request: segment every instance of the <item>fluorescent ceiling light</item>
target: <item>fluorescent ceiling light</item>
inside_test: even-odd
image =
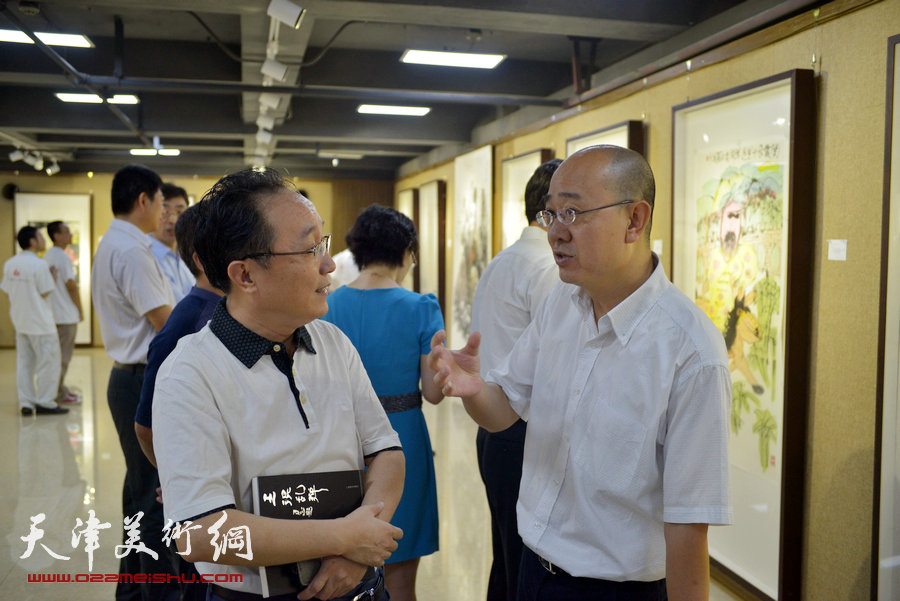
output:
[[[103,99],[96,94],[82,93],[72,93],[58,92],[54,95],[60,100],[64,102],[81,103],[94,103],[96,104],[103,103]]]
[[[368,114],[396,115],[409,116],[423,116],[429,113],[431,109],[428,107],[405,106],[385,105],[360,104],[357,110],[359,113]]]
[[[130,148],[130,154],[134,156],[157,156],[157,149],[153,148]]]
[[[158,148],[158,154],[162,156],[180,156],[181,152],[179,148]]]
[[[93,48],[94,44],[85,36],[80,34],[67,34],[44,32],[35,32],[35,35],[45,44],[51,46],[63,46],[85,48]],[[35,43],[23,31],[0,29],[0,42],[9,42],[31,44]]]
[[[336,150],[331,151],[329,150],[322,150],[317,153],[320,158],[325,158],[355,160],[363,159],[364,154],[356,152]]]
[[[497,54],[488,54],[430,51],[409,49],[404,52],[400,60],[405,63],[474,68],[492,69],[505,59],[507,55]]]
[[[108,104],[138,104],[139,100],[137,96],[130,94],[117,94],[107,99]]]

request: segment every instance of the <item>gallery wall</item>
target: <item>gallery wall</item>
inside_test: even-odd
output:
[[[553,148],[556,157],[564,158],[566,139],[630,119],[644,121],[646,154],[656,176],[657,194],[651,239],[662,243],[662,263],[671,274],[672,188],[672,106],[794,69],[811,69],[815,71],[818,100],[815,182],[815,243],[812,279],[810,385],[806,455],[802,565],[803,599],[870,599],[877,358],[883,169],[886,60],[887,38],[900,32],[900,0],[869,3],[836,2],[739,41],[680,68],[680,74],[605,94],[536,127],[494,142],[494,227],[501,218],[499,177],[502,160],[541,148]],[[448,184],[447,228],[453,228],[454,173],[452,160],[405,177],[396,183],[395,191],[412,188],[437,178]],[[846,261],[829,260],[826,249],[831,239],[847,240]],[[446,280],[448,295],[453,295],[449,268]]]
[[[391,182],[360,180],[309,180],[293,178],[294,184],[307,192],[324,221],[326,230],[334,234],[334,252],[344,247],[343,235],[362,207],[372,203],[392,204]],[[58,174],[52,177],[42,174],[24,173],[0,173],[0,189],[10,183],[16,184],[20,192],[43,193],[89,194],[92,198],[92,227],[91,256],[95,250],[100,238],[108,228],[112,217],[110,192],[113,175],[97,173],[90,177],[85,174]],[[19,250],[15,238],[14,202],[0,198],[0,265]],[[193,202],[197,202],[217,179],[213,177],[186,177],[161,174],[163,181],[173,182],[185,189]],[[8,296],[0,293],[0,347],[14,347],[15,335],[9,316]],[[93,326],[93,346],[103,346],[99,325],[94,315]]]

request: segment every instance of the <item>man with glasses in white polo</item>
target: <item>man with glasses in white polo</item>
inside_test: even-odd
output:
[[[260,601],[263,597],[258,567],[324,558],[316,575],[303,590],[269,599],[330,599],[375,601],[387,598],[380,567],[396,547],[402,531],[389,523],[403,489],[404,459],[400,445],[352,343],[332,324],[319,320],[328,310],[326,299],[334,264],[328,252],[330,236],[322,234],[322,221],[311,202],[297,192],[275,171],[246,170],[223,177],[203,196],[204,216],[197,233],[194,247],[210,284],[226,293],[206,327],[183,338],[161,366],[156,381],[152,411],[153,442],[160,473],[166,518],[194,529],[174,540],[187,560],[196,562],[199,573],[220,575],[210,587],[210,601]],[[251,484],[253,477],[364,469],[366,479],[362,507],[341,519],[280,520],[252,514]],[[215,533],[236,529],[248,532],[245,548],[217,553]]]
[[[479,333],[474,333],[463,350],[451,351],[442,346],[444,333],[435,334],[430,360],[445,394],[462,397],[467,410],[480,425],[491,431],[503,430],[521,416],[528,424],[517,513],[519,531],[525,545],[517,599],[566,601],[588,599],[671,600],[707,600],[709,592],[708,525],[731,523],[727,450],[731,389],[728,360],[721,334],[696,305],[667,280],[658,256],[650,251],[649,234],[655,191],[652,170],[640,154],[616,146],[585,148],[564,161],[551,180],[546,210],[540,212],[563,284],[556,286],[504,361],[483,379],[479,375]]]

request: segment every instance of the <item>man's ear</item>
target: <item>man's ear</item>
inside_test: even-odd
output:
[[[246,293],[253,292],[257,289],[250,267],[249,261],[233,261],[228,265],[227,272],[228,276],[232,284],[232,288],[237,288]]]
[[[200,272],[205,274],[205,271],[197,253],[195,251],[192,255],[192,260],[196,269],[198,269]]]
[[[633,243],[641,239],[649,226],[652,212],[652,208],[646,201],[640,200],[633,203],[629,206],[630,210],[629,221],[626,232],[625,243]]]

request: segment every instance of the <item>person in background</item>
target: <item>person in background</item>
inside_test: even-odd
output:
[[[337,327],[317,319],[327,313],[328,274],[334,266],[328,253],[330,236],[322,233],[322,221],[313,205],[274,170],[246,170],[223,177],[203,197],[204,213],[194,247],[210,283],[228,295],[216,306],[210,322],[197,333],[184,337],[159,369],[152,403],[153,447],[159,465],[166,516],[192,530],[173,540],[202,573],[226,574],[210,585],[208,601],[261,601],[262,584],[258,568],[323,557],[318,571],[300,594],[279,595],[276,599],[325,599],[387,601],[381,564],[390,556],[403,532],[387,523],[401,497],[404,459],[399,441],[379,403],[355,349]],[[253,477],[365,469],[363,505],[344,518],[286,520],[253,515],[251,484]],[[227,532],[246,532],[242,546],[214,546]]]
[[[49,297],[54,290],[54,276],[48,264],[40,259],[37,254],[45,249],[45,241],[40,232],[33,226],[23,226],[17,234],[17,242],[23,251],[5,262],[0,287],[9,297],[11,319],[16,332],[16,383],[21,415],[68,413],[68,408],[58,406],[54,400],[59,379],[60,361],[60,348]]]
[[[151,241],[147,234],[158,228],[163,209],[162,181],[155,172],[142,165],[129,165],[120,169],[114,176],[111,192],[113,218],[95,253],[91,278],[92,297],[106,351],[114,361],[108,382],[107,399],[125,459],[126,470],[123,491],[123,515],[126,520],[139,522],[140,541],[156,554],[156,558],[145,552],[124,554],[120,561],[120,574],[173,574],[165,555],[162,506],[156,501],[158,478],[157,470],[144,456],[134,431],[135,412],[140,398],[150,341],[163,326],[174,304],[172,288],[151,250]],[[179,594],[177,584],[123,582],[117,583],[116,600],[121,601],[140,598],[146,601]]]
[[[481,276],[474,294],[472,309],[472,329],[483,334],[480,352],[482,377],[498,366],[536,314],[539,305],[552,288],[559,282],[558,271],[547,238],[546,229],[537,223],[537,214],[544,208],[551,177],[562,161],[554,159],[539,166],[529,180],[524,191],[525,213],[528,224],[517,241],[494,257]],[[510,428],[493,434],[479,427],[476,441],[479,469],[485,486],[491,518],[493,561],[489,578],[487,601],[515,601],[518,573],[522,552],[522,541],[517,528],[516,507],[522,470],[526,423],[519,418]]]
[[[328,312],[323,319],[338,326],[350,339],[358,351],[377,395],[400,439],[406,459],[405,488],[391,523],[403,529],[404,536],[385,568],[386,585],[394,601],[415,601],[415,584],[419,558],[438,550],[438,524],[436,483],[432,449],[422,409],[422,397],[435,405],[443,399],[440,387],[433,383],[434,372],[426,365],[431,337],[444,326],[439,305],[435,295],[420,295],[399,286],[414,264],[418,246],[416,230],[411,220],[394,209],[374,205],[363,210],[346,236],[346,241],[360,272],[358,278],[328,295]]]
[[[524,546],[518,585],[519,601],[605,599],[696,601],[709,599],[708,524],[731,524],[728,449],[731,382],[723,337],[704,313],[666,278],[660,259],[650,249],[649,233],[656,190],[651,168],[639,153],[613,145],[585,148],[566,159],[551,179],[546,209],[538,214],[538,222],[545,226],[562,282],[552,290],[507,357],[482,380],[479,371],[479,333],[472,333],[462,351],[451,351],[442,346],[443,331],[434,336],[430,359],[444,393],[461,397],[469,414],[488,431],[504,430],[521,417],[528,421],[517,516]]]
[[[192,272],[185,261],[180,257],[176,247],[175,225],[179,217],[188,207],[188,197],[186,191],[182,188],[170,183],[163,183],[161,187],[163,198],[163,213],[157,228],[148,235],[152,244],[151,248],[164,273],[172,288],[176,304],[189,293],[195,282]]]
[[[61,367],[56,402],[63,404],[76,404],[81,402],[80,396],[66,387],[64,381],[74,348],[77,326],[83,319],[83,311],[72,259],[65,251],[72,239],[71,231],[67,224],[61,221],[54,221],[47,225],[48,236],[53,244],[43,257],[56,272],[55,291],[50,297],[60,345],[61,357]]]

